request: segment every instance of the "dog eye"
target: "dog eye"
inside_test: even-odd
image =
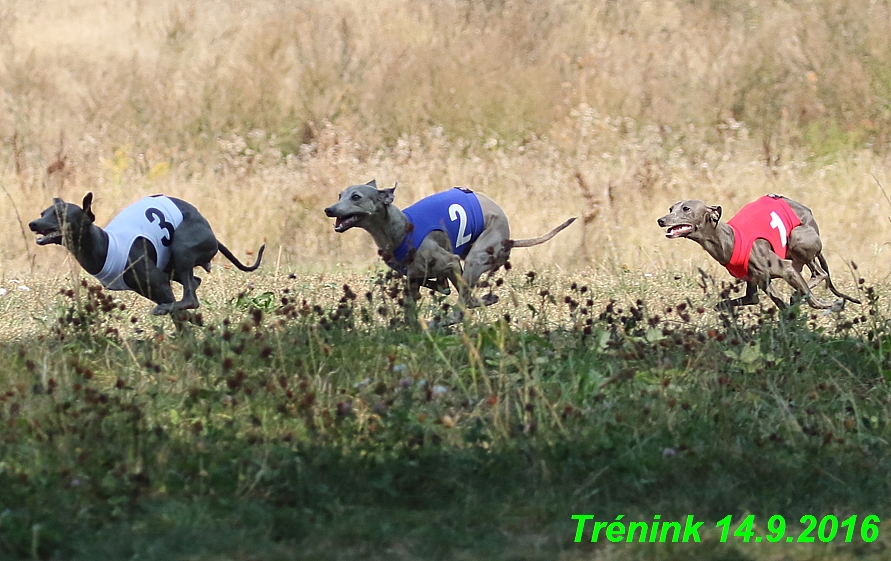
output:
[[[688,206],[684,206],[683,209],[684,212],[689,212],[690,208]]]
[[[357,201],[360,200],[361,196],[357,193],[355,193],[351,196],[351,200],[353,201]]]

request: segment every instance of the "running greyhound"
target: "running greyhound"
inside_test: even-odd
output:
[[[772,278],[782,278],[793,287],[798,295],[803,296],[811,307],[819,309],[842,309],[846,300],[860,304],[858,300],[839,292],[832,283],[824,256],[818,227],[811,210],[799,203],[779,195],[767,195],[744,207],[727,223],[721,223],[722,207],[710,206],[699,200],[684,200],[672,206],[669,213],[657,220],[659,227],[667,228],[666,237],[671,239],[684,237],[699,243],[710,255],[727,268],[734,277],[746,280],[746,293],[742,297],[722,302],[725,307],[758,304],[758,288],[765,291],[779,308],[786,308],[785,303],[776,289],[770,282]],[[823,301],[812,294],[812,289],[825,280],[830,291],[841,299],[833,303]],[[800,273],[805,265],[811,272],[810,282],[805,281]]]
[[[241,271],[255,271],[259,266],[266,245],[261,247],[255,264],[250,267],[243,265],[214,235],[208,222],[193,205],[179,199],[158,195],[145,198],[124,209],[104,230],[94,224],[95,218],[91,208],[93,193],[87,193],[81,207],[54,197],[53,204],[43,212],[40,218],[29,223],[30,230],[38,234],[37,245],[59,244],[68,249],[84,269],[110,290],[132,290],[158,304],[151,313],[161,315],[177,310],[195,309],[199,307],[196,290],[202,280],[192,273],[198,265],[210,272],[210,262],[219,250]],[[176,303],[170,279],[183,285],[183,299]]]
[[[461,306],[468,308],[494,304],[499,299],[494,295],[483,296],[482,302],[471,294],[484,272],[491,274],[508,261],[512,248],[534,246],[548,241],[576,219],[571,218],[539,238],[511,240],[508,220],[502,209],[487,197],[464,188],[456,188],[429,196],[402,211],[393,205],[395,188],[379,190],[374,180],[365,184],[350,186],[341,193],[337,203],[325,209],[326,216],[336,218],[335,231],[341,233],[357,226],[369,232],[388,266],[408,277],[410,298],[417,300],[420,285],[447,293],[449,281],[458,289]],[[445,323],[454,323],[463,316],[460,309]]]

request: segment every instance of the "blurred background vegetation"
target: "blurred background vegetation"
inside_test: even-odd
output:
[[[164,148],[216,152],[216,137],[265,129],[285,156],[316,139],[323,121],[345,128],[369,145],[394,145],[402,135],[420,135],[437,126],[446,137],[511,143],[564,133],[573,110],[586,105],[601,114],[632,118],[636,126],[651,124],[670,130],[694,126],[700,139],[720,144],[727,121],[744,122],[762,142],[823,153],[863,146],[886,152],[891,129],[890,10],[887,2],[738,2],[560,1],[413,1],[401,0],[310,2],[113,2],[74,0],[63,2],[7,2],[2,15],[3,58],[3,126],[7,135],[19,131],[22,147],[53,154],[60,130],[115,145],[130,141],[138,151]]]
[[[226,241],[244,250],[265,238],[282,248],[281,258],[308,268],[375,262],[368,237],[353,233],[338,239],[320,211],[345,186],[375,178],[383,184],[401,183],[399,205],[458,183],[486,192],[504,204],[519,236],[537,235],[571,213],[585,218],[562,245],[534,251],[543,261],[577,267],[608,258],[637,264],[698,258],[693,244],[665,243],[653,222],[672,202],[685,197],[709,198],[730,213],[764,191],[780,191],[811,206],[832,240],[827,247],[864,260],[875,258],[889,237],[889,203],[883,198],[891,125],[891,5],[876,1],[710,1],[430,0],[213,2],[209,1],[8,0],[0,4],[0,180],[15,208],[0,209],[9,236],[1,253],[14,270],[28,265],[33,242],[15,227],[16,209],[25,223],[57,194],[78,201],[88,189],[96,192],[100,224],[140,195],[161,191],[197,202]]]

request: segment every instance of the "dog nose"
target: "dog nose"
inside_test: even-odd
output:
[[[326,216],[330,217],[334,217],[335,215],[333,206],[325,208],[324,213],[325,211]]]
[[[29,227],[31,231],[35,231],[37,230],[36,221],[33,221],[29,223]]]
[[[660,227],[664,227],[665,223],[665,221],[664,217],[657,219],[657,222]]]

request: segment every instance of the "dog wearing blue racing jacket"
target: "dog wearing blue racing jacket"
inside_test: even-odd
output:
[[[508,220],[502,209],[486,196],[459,187],[429,196],[402,210],[393,205],[396,187],[379,190],[373,180],[365,184],[351,186],[341,192],[337,203],[325,209],[326,216],[335,218],[335,231],[341,233],[355,226],[364,229],[371,235],[386,263],[395,270],[408,277],[410,298],[417,300],[420,285],[448,293],[449,282],[458,289],[461,307],[470,308],[497,303],[497,295],[487,295],[481,301],[471,294],[483,274],[492,273],[507,262],[512,248],[534,246],[546,242],[571,224],[576,218],[571,218],[544,235],[536,238],[511,240]],[[445,323],[453,323],[460,320],[462,313],[459,308]]]

